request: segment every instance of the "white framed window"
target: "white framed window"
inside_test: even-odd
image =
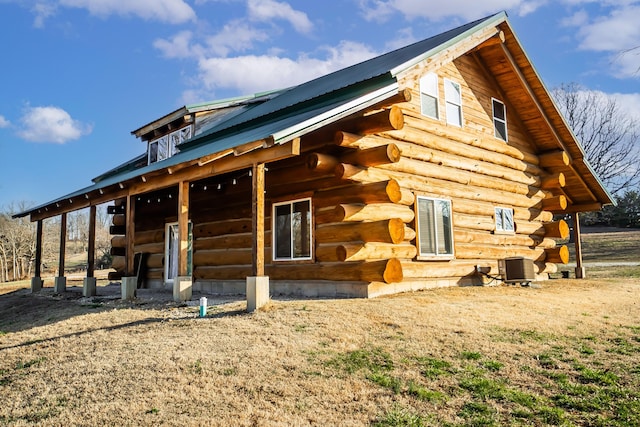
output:
[[[504,103],[492,97],[492,106],[494,129],[494,133],[495,137],[500,139],[506,142],[508,139],[507,127],[506,116],[506,108]]]
[[[458,83],[448,79],[444,79],[445,98],[446,110],[446,117],[447,123],[460,127],[462,127],[462,104],[461,85]]]
[[[178,130],[149,142],[148,149],[148,164],[149,164],[164,160],[180,152],[179,145],[192,136],[192,125],[189,125]]]
[[[178,262],[179,252],[180,248],[178,222],[167,223],[165,233],[165,282],[172,283],[177,276],[179,267]],[[189,220],[188,227],[188,237],[187,260],[187,276],[192,276],[192,252],[193,254],[192,243],[193,239],[192,234],[192,222]]]
[[[500,207],[495,207],[495,231],[503,233],[515,233],[514,212],[512,208]]]
[[[417,196],[416,203],[417,239],[419,257],[441,257],[452,258],[454,254],[453,245],[452,208],[450,200]]]
[[[436,119],[439,119],[439,112],[438,77],[435,73],[428,73],[420,79],[421,107],[421,111],[423,115]]]
[[[273,259],[277,261],[308,260],[312,259],[311,249],[312,245],[312,222],[311,199],[307,198],[279,203],[274,203],[272,209],[272,216],[273,220],[272,229],[272,235]]]

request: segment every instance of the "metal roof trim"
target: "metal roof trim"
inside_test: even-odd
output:
[[[479,20],[478,24],[443,43],[406,62],[395,67],[390,70],[391,75],[394,77],[417,64],[442,51],[456,44],[469,37],[474,33],[491,25],[496,26],[508,20],[506,12],[502,11],[486,18]]]

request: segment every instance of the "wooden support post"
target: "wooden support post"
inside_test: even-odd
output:
[[[35,257],[34,276],[31,281],[31,289],[32,293],[38,292],[41,290],[43,282],[41,278],[42,249],[43,221],[38,219],[36,227],[36,238]]]
[[[173,292],[174,300],[180,302],[190,300],[192,296],[192,276],[189,270],[188,255],[189,257],[189,215],[190,185],[189,181],[181,181],[178,185],[178,257],[178,273],[173,282]]]
[[[95,247],[96,215],[96,206],[92,205],[89,209],[89,219],[88,242],[87,269],[87,273],[86,277],[90,278],[94,277],[95,259]]]
[[[58,277],[65,277],[65,263],[66,249],[67,229],[67,213],[63,213],[61,216],[60,227],[61,227],[60,231],[59,258]]]
[[[96,205],[91,205],[89,209],[89,222],[88,239],[87,262],[87,274],[83,281],[83,296],[88,297],[96,295],[96,278],[94,277],[95,259],[95,241],[96,219]],[[124,223],[126,224],[126,217]]]
[[[265,205],[265,167],[264,163],[254,163],[251,170],[252,174],[252,265],[251,270],[252,276],[246,278],[247,311],[252,312],[268,303],[269,299],[269,277],[265,275],[264,237]]]
[[[57,294],[63,294],[66,290],[65,263],[66,248],[67,228],[67,213],[61,213],[60,232],[59,257],[58,275],[54,279],[54,292]]]
[[[189,182],[185,181],[179,184],[178,201],[178,238],[179,242],[178,265],[178,276],[184,277],[188,275],[188,236],[189,232],[188,228],[189,216]]]
[[[575,249],[576,263],[575,274],[576,278],[586,278],[586,273],[585,268],[583,265],[582,253],[580,225],[579,220],[579,213],[575,211],[572,215],[574,230],[574,235]]]
[[[252,165],[252,230],[253,234],[252,251],[252,276],[264,276],[264,231],[265,209],[264,188],[265,190],[264,163],[261,163]]]
[[[36,237],[35,260],[35,267],[34,269],[36,277],[41,277],[41,272],[42,250],[43,223],[43,221],[38,219],[36,229]]]
[[[132,195],[127,196],[126,209],[126,227],[125,231],[126,247],[125,276],[135,276],[134,261],[134,246],[135,224],[135,196]]]

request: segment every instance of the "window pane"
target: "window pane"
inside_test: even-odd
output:
[[[291,205],[287,204],[285,205],[280,205],[275,207],[275,236],[276,258],[291,258]]]
[[[423,93],[421,96],[422,114],[426,116],[438,119],[438,98]]]
[[[513,210],[511,209],[503,209],[503,229],[506,231],[515,231],[513,216]]]
[[[149,164],[157,162],[158,158],[157,157],[158,149],[158,145],[157,141],[155,141],[149,144]]]
[[[158,161],[159,161],[163,160],[169,157],[169,151],[168,153],[169,148],[168,143],[168,138],[169,137],[165,136],[157,140],[158,144],[158,153],[157,157]]]
[[[496,119],[494,119],[495,136],[500,139],[504,141],[507,141],[506,128],[506,123],[500,121]]]
[[[504,121],[506,120],[505,113],[505,109],[504,104],[496,100],[493,100],[493,111],[494,117]]]
[[[438,85],[437,87],[438,82],[437,75],[433,73],[429,73],[421,78],[420,83],[422,93],[437,97],[438,89]]]
[[[293,224],[292,226],[294,235],[293,244],[293,258],[303,258],[310,257],[310,237],[311,224],[310,201],[307,200],[294,203],[293,208]]]
[[[436,254],[435,234],[434,213],[434,206],[433,201],[428,199],[418,198],[418,225],[419,245],[420,255],[432,255]]]
[[[461,86],[457,83],[450,80],[445,79],[444,84],[445,82],[445,98],[447,102],[453,103],[459,105],[461,104]]]
[[[447,102],[446,107],[446,115],[447,123],[458,126],[462,127],[461,116],[461,107]]]
[[[451,214],[451,206],[449,201],[443,200],[437,200],[436,203],[437,233],[438,239],[437,253],[440,255],[449,254],[453,254],[452,248],[451,225],[452,221]]]
[[[502,208],[495,208],[495,214],[496,230],[499,231],[503,231],[504,229],[503,221]]]
[[[169,157],[175,155],[178,151],[177,146],[180,142],[180,131],[177,131],[170,134],[169,137],[170,142],[169,147]]]

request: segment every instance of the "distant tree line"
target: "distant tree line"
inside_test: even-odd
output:
[[[36,222],[30,222],[29,217],[13,219],[13,215],[29,208],[27,203],[21,202],[11,204],[0,211],[0,282],[14,281],[32,277],[35,265],[36,235]],[[43,221],[42,262],[42,273],[58,274],[61,220],[59,216]],[[86,209],[67,214],[66,252],[67,256],[71,256],[82,253],[86,253],[88,242],[89,213]],[[110,266],[110,243],[109,228],[110,218],[104,206],[98,206],[96,220],[96,268]],[[84,266],[86,268],[86,260]]]

